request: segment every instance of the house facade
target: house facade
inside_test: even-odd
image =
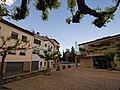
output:
[[[49,60],[48,63],[46,62],[48,61],[46,61],[38,55],[44,55],[44,52],[47,51],[48,53],[52,53],[56,52],[55,46],[56,47],[57,47],[55,43],[51,42],[51,40],[46,36],[40,36],[39,34],[35,34],[34,32],[34,37],[33,46],[36,48],[33,48],[32,60],[32,64],[31,69],[32,71],[39,70],[45,70],[47,68],[47,63],[48,65],[49,68],[53,68],[54,60]],[[59,52],[59,47],[58,50]]]
[[[9,51],[5,61],[4,69],[5,75],[20,74],[18,73],[28,72],[30,71],[31,63],[32,49],[30,49],[26,50],[27,45],[26,45],[20,50],[13,50]],[[9,41],[6,45],[9,46],[13,46],[16,41],[16,40],[20,39],[22,44],[21,45],[20,47],[24,45],[28,40],[30,42],[26,44],[30,44],[29,48],[32,48],[32,44],[34,36],[33,33],[30,32],[26,30],[11,23],[5,20],[1,20],[0,23],[0,29],[1,27],[0,32],[1,36],[4,36],[5,38],[7,37],[11,37],[10,43]]]
[[[60,44],[57,40],[53,39],[50,39],[51,43],[53,43],[54,47],[53,51],[55,51],[55,52],[59,51],[60,45]]]
[[[25,46],[23,47],[19,50],[10,50],[6,58],[4,66],[4,75],[8,76],[10,75],[24,73],[34,71],[41,70],[45,70],[47,66],[47,62],[42,58],[38,55],[44,55],[45,50],[46,51],[49,51],[50,53],[54,52],[58,50],[59,52],[59,43],[57,44],[54,43],[50,40],[51,39],[45,36],[40,36],[38,33],[36,34],[27,30],[26,30],[7,21],[2,19],[1,21],[0,19],[0,35],[5,37],[9,37],[11,38],[10,42],[7,43],[7,46],[13,46],[16,41],[16,40],[20,39],[22,44],[21,45],[20,47],[26,43],[28,41],[30,42]],[[53,60],[50,60],[49,63],[49,68],[53,68]],[[26,49],[26,46],[28,46],[28,44],[30,44],[29,49]],[[0,56],[0,63],[1,61],[1,57],[3,56]],[[1,45],[1,41],[0,39],[0,43]]]
[[[108,50],[112,50],[112,51],[116,50],[115,42],[116,44],[116,42],[120,42],[120,34],[112,36],[110,36],[102,38],[92,41],[84,43],[78,45],[80,50],[82,47],[82,50],[80,52],[80,65],[83,67],[92,67],[105,69],[109,68],[116,69],[120,69],[119,62],[116,62],[116,60],[114,58],[112,59],[106,57],[104,53]]]

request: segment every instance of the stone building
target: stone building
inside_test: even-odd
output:
[[[120,42],[120,34],[117,35],[111,36],[110,36],[94,40],[95,41],[92,41],[84,43],[78,45],[80,49],[81,48],[86,50],[85,51],[81,51],[79,52],[83,54],[80,55],[80,65],[83,67],[92,67],[106,69],[110,68],[115,69],[120,69],[120,62],[116,61],[114,57],[111,61],[111,59],[106,57],[104,53],[106,50],[114,50],[112,51],[116,50],[115,42],[116,44],[116,42]]]

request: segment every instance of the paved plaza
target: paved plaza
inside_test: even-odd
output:
[[[120,90],[120,71],[111,71],[94,69],[78,67],[77,68],[73,67],[72,68],[68,68],[64,70],[58,71],[53,70],[49,76],[44,75],[40,75],[25,79],[17,81],[3,85],[6,87],[12,88],[12,90]]]

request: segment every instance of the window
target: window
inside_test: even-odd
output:
[[[50,45],[48,45],[48,51],[51,51]]]
[[[8,55],[9,54],[15,55],[16,54],[16,50],[14,48],[13,50],[11,46],[7,46],[11,49],[8,51]]]
[[[34,39],[34,43],[40,45],[41,45],[41,41],[36,39]]]
[[[51,65],[53,65],[53,62],[51,62]]]
[[[57,46],[57,50],[59,50],[59,46]]]
[[[42,62],[40,62],[40,66],[42,66]]]
[[[51,49],[50,46],[51,45],[48,45],[48,49]]]
[[[22,36],[22,40],[23,42],[27,42],[27,37],[23,35]]]
[[[47,47],[47,44],[45,44],[45,47]]]
[[[20,55],[26,55],[26,48],[22,48],[20,51]]]
[[[11,38],[14,39],[18,39],[18,33],[14,32],[11,33]]]
[[[46,62],[44,62],[44,66],[46,66]]]

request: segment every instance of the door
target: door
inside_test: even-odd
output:
[[[111,64],[109,59],[108,59],[104,56],[95,56],[97,57],[93,57],[93,59],[94,67],[102,69],[106,69],[111,67]]]
[[[39,61],[32,61],[31,70],[32,71],[37,71],[39,67]]]
[[[7,63],[7,66],[5,75],[8,76],[22,73],[23,71],[23,67],[24,63],[22,62],[11,62]]]

